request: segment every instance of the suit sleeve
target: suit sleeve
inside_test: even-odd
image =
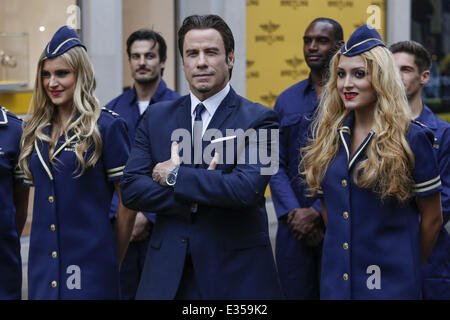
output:
[[[176,199],[172,188],[164,187],[153,181],[151,176],[153,168],[157,163],[153,160],[149,134],[148,119],[150,112],[146,112],[137,129],[134,143],[121,180],[120,186],[123,203],[129,208],[134,210],[152,212],[159,214],[164,213],[174,213],[178,214],[185,211],[190,212],[189,204],[183,203]]]
[[[232,171],[225,173],[220,170],[210,170],[187,167],[180,167],[178,174],[177,181],[174,187],[175,195],[186,200],[209,206],[224,207],[246,207],[253,206],[259,201],[264,198],[265,189],[269,181],[270,177],[278,167],[278,146],[278,141],[272,140],[273,138],[278,139],[278,137],[273,137],[269,134],[266,135],[262,132],[268,132],[273,128],[278,134],[278,118],[275,112],[271,110],[265,111],[258,121],[253,122],[249,127],[255,129],[255,135],[246,141],[244,146],[242,155],[245,156],[245,161],[238,161]],[[256,161],[249,161],[255,153],[259,155],[264,154],[272,154],[271,163],[267,164],[263,164],[260,158]]]

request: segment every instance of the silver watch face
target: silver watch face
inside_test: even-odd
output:
[[[166,177],[166,181],[167,185],[172,186],[175,184],[176,180],[176,174],[172,172],[170,172]]]

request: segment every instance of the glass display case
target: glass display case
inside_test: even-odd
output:
[[[0,32],[0,91],[12,90],[26,87],[28,83],[28,33],[8,33]]]

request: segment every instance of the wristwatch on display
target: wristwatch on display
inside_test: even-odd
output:
[[[174,186],[176,182],[177,176],[178,171],[180,167],[178,166],[177,165],[172,171],[167,174],[166,179],[166,184],[169,186]]]

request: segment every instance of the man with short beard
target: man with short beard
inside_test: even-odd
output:
[[[318,105],[322,88],[325,83],[330,59],[343,44],[343,33],[341,25],[332,19],[324,18],[317,18],[307,27],[303,39],[304,45],[303,50],[305,60],[311,71],[309,78],[293,85],[281,93],[274,108],[278,112],[280,119],[280,164],[278,173],[271,178],[270,185],[272,197],[278,219],[278,228],[276,240],[276,260],[282,287],[287,299],[319,299],[319,286],[322,242],[324,234],[324,228],[320,212],[320,203],[317,199],[307,197],[306,185],[301,182],[298,172],[298,166],[301,159],[299,150],[306,144],[311,120]]]
[[[107,104],[106,108],[114,111],[127,121],[130,140],[133,145],[136,130],[143,114],[149,105],[158,102],[177,99],[179,95],[168,88],[162,77],[165,65],[167,48],[164,38],[158,33],[151,30],[141,29],[131,34],[127,41],[127,52],[129,60],[131,75],[134,80],[134,86]],[[156,218],[154,213],[138,212],[127,253],[121,267],[121,283],[122,299],[134,299],[142,271],[151,230]],[[114,215],[118,201],[116,195],[113,199],[110,213]]]

